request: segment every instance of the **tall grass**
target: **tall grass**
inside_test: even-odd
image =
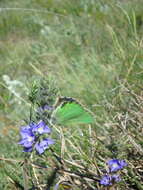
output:
[[[0,42],[1,46],[0,51],[1,55],[0,64],[0,75],[1,79],[0,84],[1,89],[0,100],[0,135],[1,148],[0,169],[0,178],[1,180],[0,189],[21,189],[15,183],[13,179],[17,179],[23,185],[22,169],[19,163],[23,155],[17,144],[19,137],[18,131],[23,119],[27,118],[29,114],[29,105],[27,97],[27,90],[31,87],[31,83],[42,76],[51,77],[55,80],[60,94],[66,96],[71,96],[79,100],[89,108],[94,114],[96,119],[93,126],[69,128],[60,128],[61,133],[61,137],[55,148],[67,161],[73,164],[73,172],[75,165],[80,165],[79,171],[86,166],[96,174],[99,172],[102,174],[101,168],[104,161],[115,156],[128,160],[128,172],[123,172],[124,180],[118,187],[120,189],[143,189],[142,168],[143,141],[142,140],[142,114],[143,56],[142,46],[143,46],[142,32],[143,26],[143,5],[142,0],[122,1],[107,0],[101,1],[72,1],[62,0],[48,1],[36,0],[32,1],[28,0],[24,1],[0,1],[0,29]],[[4,79],[4,75],[8,75],[10,79],[11,83],[7,83]],[[12,84],[14,80],[22,82],[22,86]],[[75,181],[75,188],[78,189],[78,185]],[[49,167],[53,164],[51,160]],[[99,190],[103,187],[97,187]]]

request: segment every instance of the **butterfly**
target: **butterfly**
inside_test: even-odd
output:
[[[87,124],[92,123],[94,122],[94,118],[92,114],[86,109],[76,100],[72,98],[68,97],[59,97],[56,102],[54,106],[54,110],[51,117],[52,119],[52,123],[58,125],[62,125],[66,126],[72,124]]]

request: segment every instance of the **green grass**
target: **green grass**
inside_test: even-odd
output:
[[[80,0],[59,0],[51,1],[35,0],[15,1],[0,1],[0,29],[0,93],[0,141],[1,145],[0,154],[0,189],[8,190],[11,189],[20,189],[14,183],[13,179],[17,179],[23,185],[22,168],[18,161],[23,159],[23,152],[17,144],[19,137],[19,126],[25,124],[23,120],[28,118],[29,114],[28,90],[33,82],[38,80],[43,76],[49,78],[53,78],[61,95],[74,97],[82,102],[89,109],[94,113],[96,120],[92,126],[87,126],[71,128],[60,128],[61,136],[54,147],[57,153],[61,154],[66,160],[72,162],[72,166],[66,162],[66,168],[70,167],[72,171],[76,171],[75,163],[83,167],[88,166],[89,170],[96,174],[102,171],[104,161],[115,156],[111,150],[114,150],[118,158],[126,159],[128,163],[128,169],[122,172],[124,180],[118,185],[118,189],[134,189],[143,190],[142,178],[143,146],[142,134],[143,135],[142,103],[143,69],[143,41],[142,36],[143,32],[143,4],[142,0],[129,0],[125,1],[105,0],[98,1]],[[47,153],[48,158],[47,163],[48,167],[53,166],[54,162],[50,157],[52,153]],[[43,181],[45,182],[49,173],[48,171],[43,177]],[[4,75],[8,75],[11,80],[4,80]],[[79,189],[78,184],[80,182],[75,183],[74,189]],[[20,84],[14,84],[14,80],[22,82]],[[11,159],[16,161],[7,161],[3,159]],[[53,135],[57,138],[57,132]],[[36,170],[38,177],[40,172]],[[99,189],[104,188],[95,186]],[[82,171],[81,167],[78,171]],[[103,145],[100,140],[104,142]],[[42,157],[40,161],[42,163]]]

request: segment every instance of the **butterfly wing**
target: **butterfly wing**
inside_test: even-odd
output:
[[[78,124],[85,124],[92,123],[94,120],[92,114],[83,108],[83,106],[78,103],[77,102],[72,100],[73,101],[68,101],[63,103],[59,106],[56,109],[53,113],[53,118],[56,124],[61,125]]]

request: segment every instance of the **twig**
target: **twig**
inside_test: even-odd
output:
[[[62,171],[60,172],[65,172],[71,174],[73,175],[71,176],[79,176],[81,178],[87,178],[93,181],[99,181],[99,178],[96,176],[91,175],[87,174],[82,174],[78,172],[73,172],[68,170],[62,169],[60,169],[59,172]]]
[[[10,159],[0,157],[0,161],[1,160],[9,162],[23,162],[23,160],[18,160],[20,161],[16,160]]]
[[[27,158],[25,158],[23,166],[23,172],[24,186],[24,190],[28,190],[28,181],[27,168]]]
[[[34,168],[32,164],[31,167],[32,165],[33,174],[35,178],[37,186],[38,186],[39,190],[42,190],[42,187],[41,189],[40,184],[38,180],[38,176],[37,178],[35,167]],[[33,155],[32,153],[30,159],[31,157],[31,161],[33,161]]]

